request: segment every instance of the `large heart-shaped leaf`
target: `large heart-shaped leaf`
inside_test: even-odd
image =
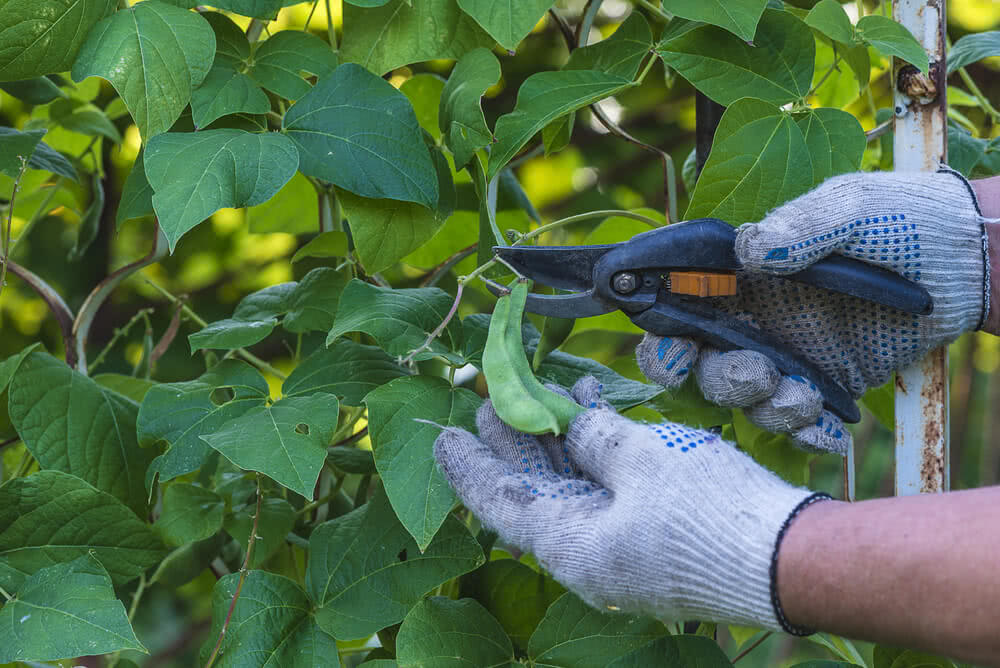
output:
[[[184,10],[156,0],[147,0],[104,19],[91,30],[72,68],[72,79],[78,82],[89,76],[99,76],[109,81],[119,94],[135,120],[143,139],[147,139],[169,129],[190,101],[193,89],[204,80],[213,62],[216,46],[214,33],[208,23],[196,13]]]
[[[443,224],[443,220],[437,217],[433,211],[420,204],[389,199],[370,199],[344,191],[339,194],[339,199],[349,223],[355,248],[364,267],[370,273],[381,272],[393,266],[401,259],[430,239]]]
[[[515,110],[500,117],[497,121],[494,132],[497,141],[490,154],[487,178],[490,179],[502,169],[530,139],[552,121],[559,117],[612,95],[631,85],[632,79],[591,70],[566,70],[564,71],[540,72],[529,77],[519,88]]]
[[[834,0],[822,0],[809,11],[805,19],[807,25],[821,32],[828,37],[843,44],[849,45],[855,41],[855,31],[849,17],[841,4]]]
[[[663,39],[657,46],[657,52],[666,64],[673,68],[704,94],[720,104],[729,105],[742,97],[753,97],[780,104],[806,97],[811,85],[815,54],[815,45],[812,32],[801,20],[787,11],[765,10],[758,26],[752,45],[720,28],[708,25],[697,27],[672,38]]]
[[[861,40],[887,55],[898,57],[918,67],[922,72],[927,73],[929,69],[929,61],[927,52],[909,30],[899,23],[887,17],[879,15],[868,15],[860,19],[856,25],[856,33]]]
[[[422,600],[408,613],[401,626],[396,641],[398,665],[402,668],[413,668],[452,664],[456,656],[461,658],[461,662],[469,665],[495,668],[514,664],[513,648],[511,642],[498,622],[482,605],[472,599],[453,600],[438,596]]]
[[[336,639],[318,627],[314,617],[311,603],[303,590],[295,581],[277,574],[261,570],[250,570],[243,583],[215,664],[220,668],[241,668],[251,666],[314,668],[321,666],[336,668],[339,664]],[[212,596],[213,624],[202,652],[202,664],[206,661],[214,647],[224,622],[230,613],[230,606],[239,584],[240,574],[234,573],[221,578],[215,585]]]
[[[70,69],[84,41],[97,23],[116,9],[116,0],[0,0],[0,81],[18,81]]]
[[[194,89],[191,99],[192,119],[197,128],[205,127],[217,119],[229,114],[240,113],[263,114],[269,112],[271,107],[267,96],[252,79],[223,61],[214,65],[200,85]]]
[[[454,300],[449,294],[437,288],[393,289],[379,287],[354,279],[348,285],[342,294],[336,320],[327,338],[327,345],[331,345],[338,337],[349,332],[360,331],[371,335],[381,348],[391,355],[403,357],[420,347],[447,315]],[[441,335],[431,343],[429,349],[415,356],[419,360],[439,355],[455,357],[449,351],[458,350],[461,343],[461,324],[453,318]]]
[[[452,152],[456,167],[460,168],[468,163],[475,151],[488,145],[493,137],[487,125],[480,104],[481,99],[486,90],[498,82],[501,75],[500,65],[496,58],[488,49],[478,48],[466,54],[456,63],[441,94],[439,112],[439,126],[448,147]]]
[[[1000,56],[1000,31],[989,31],[966,35],[956,41],[947,55],[947,70],[949,75],[958,69],[988,57]]]
[[[240,130],[221,129],[189,133],[169,133],[156,136],[148,142],[144,155],[144,164],[147,178],[154,192],[152,203],[172,252],[181,236],[220,208],[252,206],[268,200],[292,177],[298,166],[298,153],[290,140],[279,133],[254,134]]]
[[[478,543],[465,526],[452,517],[448,517],[431,544],[422,552],[395,516],[384,493],[377,493],[368,503],[346,515],[322,524],[310,536],[310,556],[306,578],[306,589],[317,607],[316,618],[320,627],[341,640],[362,638],[402,619],[427,591],[452,578],[475,569],[485,561]]]
[[[212,536],[221,529],[225,507],[224,500],[214,492],[203,487],[181,483],[176,483],[166,487],[163,497],[162,512],[153,526],[168,544],[181,545],[206,539]]]
[[[652,34],[648,23],[640,12],[633,12],[611,36],[596,43],[573,50],[564,69],[594,70],[629,79],[633,79],[637,74],[643,59],[649,52],[652,47]]]
[[[350,406],[361,406],[364,398],[368,393],[396,378],[411,374],[406,368],[399,365],[378,347],[359,344],[349,339],[338,339],[329,347],[320,347],[297,366],[283,383],[282,390],[284,396],[306,396],[320,391],[338,396],[343,404]]]
[[[378,75],[410,63],[441,58],[457,58],[478,47],[491,48],[495,42],[474,20],[460,9],[456,0],[423,0],[419,2],[404,0],[393,0],[378,7],[362,8],[351,2],[344,6],[344,38],[340,52],[343,61],[358,63]]]
[[[22,363],[9,388],[9,409],[11,420],[27,447],[43,469],[56,469],[75,475],[118,498],[138,513],[145,514],[148,499],[143,482],[145,472],[155,453],[139,447],[136,438],[136,422],[138,407],[136,403],[100,385],[48,354],[33,351]]]
[[[780,109],[761,100],[746,98],[737,101],[727,108],[716,132],[711,153],[698,181],[685,218],[719,217],[735,225],[759,220],[772,208],[805,192],[812,185],[813,173],[811,157],[802,132],[791,117]]]
[[[652,665],[690,666],[700,668],[732,668],[734,664],[729,659],[716,641],[711,638],[698,635],[677,635],[675,636],[662,636],[620,657],[607,665],[607,668],[643,668]],[[829,662],[835,664],[824,668],[841,668],[837,662]],[[801,668],[807,664],[797,664],[794,668]]]
[[[162,483],[200,468],[211,450],[199,436],[217,431],[224,423],[264,404],[269,395],[267,382],[254,368],[241,361],[228,359],[213,367],[196,380],[186,382],[158,384],[151,388],[144,398],[138,414],[137,427],[139,441],[145,449],[164,441],[169,448],[153,461],[147,474],[147,487],[151,485],[156,474]]]
[[[93,551],[109,573],[116,586],[125,584],[158,562],[166,552],[163,545],[146,524],[114,497],[98,490],[78,477],[57,471],[41,471],[28,477],[12,480],[0,487],[0,586],[9,592],[20,590],[26,578],[40,569],[55,564],[69,562]]]
[[[434,442],[440,432],[436,425],[461,427],[473,431],[475,427],[475,414],[483,400],[469,390],[453,388],[445,379],[426,376],[411,376],[396,379],[374,390],[365,397],[368,414],[369,433],[372,441],[376,466],[397,516],[422,549],[426,548],[456,502],[456,497],[438,467],[433,452]],[[428,424],[417,420],[426,420],[437,424]]]
[[[663,0],[663,8],[680,17],[721,27],[731,32],[744,41],[753,41],[757,25],[767,4],[767,0]]]
[[[73,561],[50,566],[39,570],[27,578],[16,597],[0,609],[0,662],[31,661],[48,661],[101,654],[127,649],[145,651],[131,627],[123,604],[117,599],[108,573],[94,554],[86,554]]]
[[[302,173],[323,179],[364,197],[393,199],[416,202],[432,208],[438,201],[437,177],[412,107],[407,98],[389,83],[358,65],[347,64],[339,67],[295,103],[284,115],[284,128],[300,150]]]
[[[535,26],[553,4],[554,0],[521,0],[517,2],[497,2],[493,0],[458,0],[459,7],[479,24],[502,46],[509,51],[514,51],[520,42]]]
[[[222,425],[213,433],[201,435],[202,439],[240,468],[261,472],[282,485],[306,498],[312,498],[316,482],[326,457],[326,448],[337,427],[339,404],[335,395],[317,393],[303,397],[284,398],[271,405],[254,408]]]
[[[528,651],[534,666],[560,668],[592,668],[603,667],[615,659],[667,633],[665,627],[661,623],[651,619],[600,611],[587,605],[572,593],[566,593],[551,606],[530,639]],[[607,642],[608,637],[615,637],[615,642]]]

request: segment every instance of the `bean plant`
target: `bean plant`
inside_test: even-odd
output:
[[[445,425],[472,429],[491,376],[513,423],[538,431],[562,431],[576,409],[540,383],[569,387],[587,374],[602,380],[608,402],[631,417],[713,427],[789,481],[808,485],[812,456],[751,425],[740,412],[708,405],[690,383],[671,395],[642,378],[631,355],[641,333],[620,313],[575,321],[521,316],[526,286],[492,256],[495,245],[610,243],[677,220],[713,216],[736,224],[753,220],[837,173],[891,168],[892,81],[902,66],[934,82],[935,64],[882,4],[828,0],[607,0],[313,0],[213,0],[0,0],[0,355],[0,664],[116,666],[453,666],[609,666],[747,666],[779,639],[757,629],[644,618],[588,607],[512,546],[502,544],[459,504],[433,459],[433,441]],[[989,137],[998,116],[966,68],[1000,52],[997,32],[958,39],[947,60],[964,111],[951,107],[948,134],[952,166],[970,176],[1000,171],[1000,145]],[[951,666],[946,660],[820,634],[788,645],[811,666]],[[694,95],[724,108],[706,161],[694,149]],[[891,389],[879,388],[863,401],[891,425]],[[544,181],[572,170],[576,188],[568,205]],[[490,322],[495,301],[483,279],[515,287]]]

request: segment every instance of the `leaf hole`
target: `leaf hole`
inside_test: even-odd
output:
[[[400,562],[404,562],[407,561],[407,552],[405,548],[404,549],[400,551],[397,557]]]
[[[235,398],[235,394],[232,388],[228,387],[218,387],[213,390],[210,395],[210,401],[216,406],[221,406],[231,401]]]
[[[304,423],[300,423],[296,425],[295,430],[296,433],[304,435],[309,435],[310,429],[308,425]]]

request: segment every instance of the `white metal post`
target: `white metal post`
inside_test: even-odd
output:
[[[919,40],[928,53],[931,64],[930,77],[912,76],[912,69],[896,58],[894,67],[895,107],[894,167],[896,171],[934,171],[947,157],[945,59],[946,0],[893,0],[893,16]],[[932,352],[921,361],[897,373],[895,396],[895,490],[898,495],[946,491],[949,487],[949,432],[947,347]]]

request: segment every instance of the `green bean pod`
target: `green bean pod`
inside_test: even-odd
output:
[[[500,298],[492,316],[483,359],[483,367],[494,408],[501,419],[510,426],[520,431],[535,434],[551,432],[557,434],[565,433],[571,420],[584,410],[574,402],[545,388],[534,376],[524,351],[521,336],[521,323],[528,290],[528,282],[520,279],[509,294]]]

